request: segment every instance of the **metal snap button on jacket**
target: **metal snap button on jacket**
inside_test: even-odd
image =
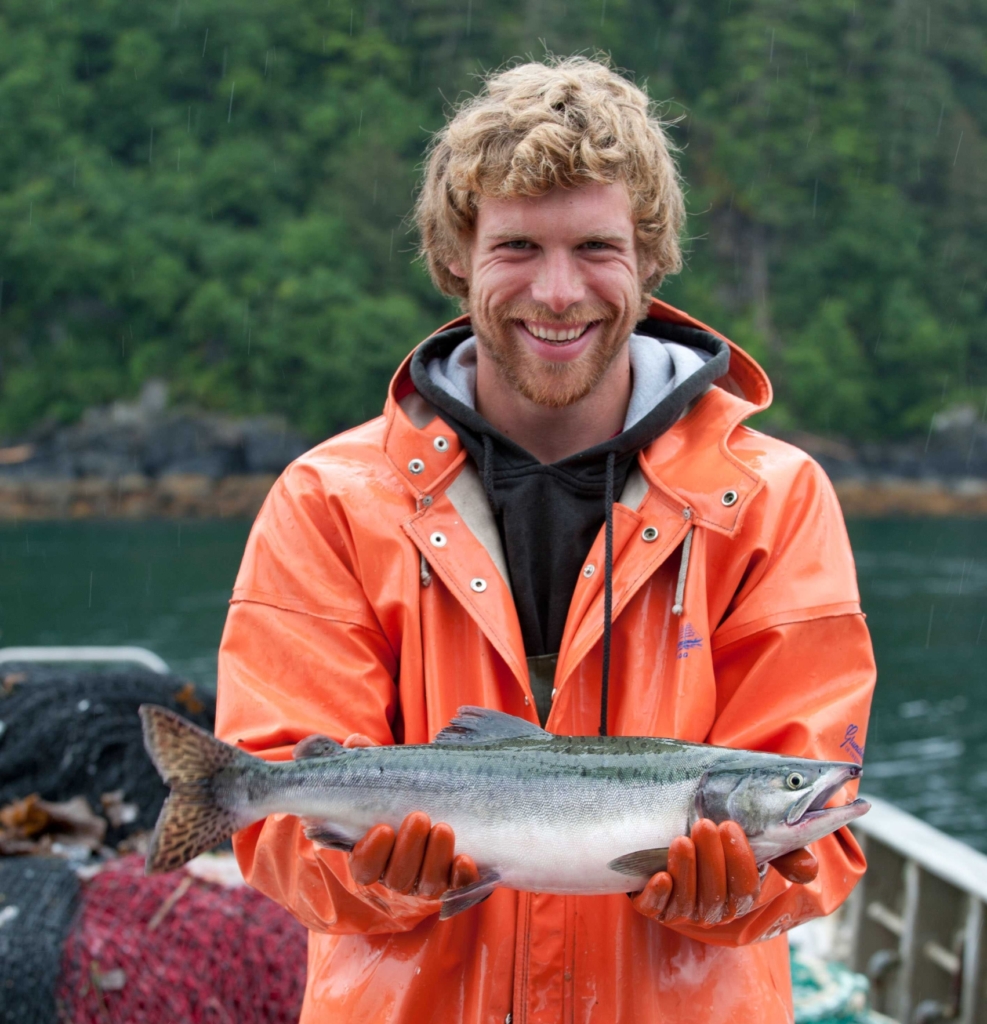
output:
[[[449,442],[447,438],[443,436],[438,436],[433,440],[433,445],[436,450],[440,452],[444,452],[448,450],[449,446]]]
[[[447,543],[447,538],[442,532],[435,532],[431,534],[429,539],[431,544],[436,547],[444,547]]]
[[[480,593],[484,592],[487,588],[487,581],[481,578],[475,578],[471,580],[470,585],[471,589],[475,592]]]
[[[595,571],[595,565],[591,563],[586,565],[582,571],[582,575],[586,578],[592,577]]]
[[[642,532],[641,536],[644,541],[650,543],[657,539],[659,532],[657,528],[653,526],[647,526]]]
[[[420,459],[415,458],[408,463],[408,468],[410,472],[417,475],[423,472],[425,468],[424,462]]]
[[[721,501],[723,505],[729,507],[735,504],[739,497],[737,492],[731,489],[726,491],[722,496]]]

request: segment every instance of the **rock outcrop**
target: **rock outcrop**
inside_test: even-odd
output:
[[[149,381],[137,400],[89,409],[78,423],[63,427],[43,425],[25,437],[0,442],[0,519],[81,517],[214,516],[253,516],[274,480],[286,465],[311,445],[281,419],[269,416],[237,417],[169,407],[167,388],[161,381]]]

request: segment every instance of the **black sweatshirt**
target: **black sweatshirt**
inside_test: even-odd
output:
[[[729,348],[723,340],[698,329],[646,319],[633,332],[697,349],[707,361],[629,428],[605,442],[551,464],[544,464],[435,382],[427,371],[429,362],[446,357],[473,334],[470,327],[455,328],[430,337],[417,348],[411,363],[411,378],[418,391],[458,435],[480,470],[500,534],[528,658],[556,654],[560,646],[572,594],[589,550],[604,523],[608,455],[614,452],[613,491],[615,498],[619,497],[638,452],[675,422],[687,405],[729,369]]]

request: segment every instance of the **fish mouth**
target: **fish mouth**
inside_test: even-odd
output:
[[[861,805],[860,809],[847,820],[852,820],[867,811],[870,806],[865,800],[857,800],[838,808],[826,808],[825,805],[847,782],[860,777],[862,770],[860,766],[852,764],[838,764],[818,782],[816,787],[808,792],[805,797],[793,806],[786,817],[786,824],[793,826],[806,826],[825,817],[831,818],[834,811],[842,811],[850,807]]]

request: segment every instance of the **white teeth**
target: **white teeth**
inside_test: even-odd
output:
[[[541,327],[535,324],[525,323],[525,327],[531,334],[544,340],[555,341],[566,341],[573,340],[583,334],[586,329],[587,324],[569,329],[553,330]]]

